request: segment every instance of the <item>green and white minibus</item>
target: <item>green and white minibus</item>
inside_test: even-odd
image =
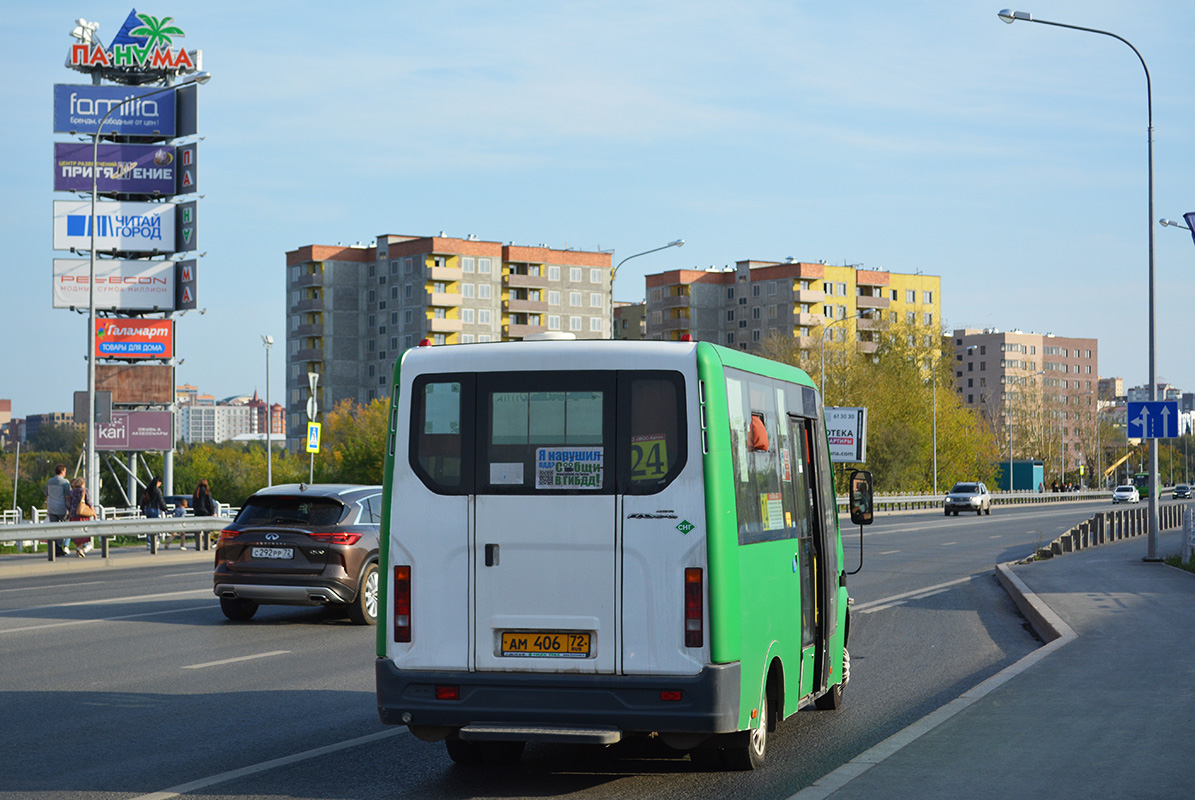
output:
[[[386,469],[382,558],[384,620],[378,625],[376,683],[380,718],[428,741],[445,740],[450,757],[460,763],[516,760],[529,740],[612,744],[629,736],[654,735],[672,747],[736,768],[753,769],[764,762],[769,730],[803,707],[837,708],[849,677],[847,593],[836,504],[821,401],[808,375],[795,368],[707,343],[553,340],[413,348],[395,368]]]

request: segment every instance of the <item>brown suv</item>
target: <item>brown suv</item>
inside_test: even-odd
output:
[[[221,532],[215,555],[214,592],[220,599],[221,609],[230,620],[250,620],[260,604],[344,606],[351,620],[358,624],[376,625],[379,591],[378,560],[382,497],[382,486],[285,484],[260,490],[246,501],[233,523]]]

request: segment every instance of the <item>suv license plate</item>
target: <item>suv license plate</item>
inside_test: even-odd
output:
[[[501,655],[513,657],[564,658],[588,658],[590,650],[590,633],[539,631],[524,631],[522,632],[502,632]]]
[[[273,547],[251,547],[251,557],[255,559],[293,559],[293,548]]]

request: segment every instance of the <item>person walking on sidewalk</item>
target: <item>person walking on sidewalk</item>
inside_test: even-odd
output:
[[[68,520],[68,506],[71,490],[71,482],[65,478],[66,466],[60,463],[54,466],[54,474],[47,483],[45,491],[47,516],[49,522],[62,522]],[[66,556],[66,539],[57,539],[52,541],[56,556]]]
[[[85,521],[93,519],[96,515],[84,478],[78,477],[71,481],[71,489],[68,510],[70,521]],[[73,538],[76,556],[80,558],[85,557],[85,546],[90,543],[90,537]]]
[[[152,476],[147,484],[146,488],[141,497],[141,510],[144,517],[155,519],[160,518],[164,512],[169,510],[162,494],[160,479],[156,476]],[[148,537],[159,534],[147,534],[147,548],[151,546]]]
[[[216,510],[214,501],[212,497],[207,479],[200,479],[193,494],[191,503],[193,515],[197,517],[208,517],[215,516]],[[198,547],[201,540],[197,534],[196,542]],[[211,533],[205,533],[204,536],[210,537]]]

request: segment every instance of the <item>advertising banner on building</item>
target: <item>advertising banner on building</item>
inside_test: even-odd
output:
[[[867,413],[867,409],[862,407],[825,407],[825,413],[831,463],[866,463]]]
[[[96,450],[119,451],[167,451],[172,449],[174,439],[173,434],[173,414],[169,411],[113,411],[110,424],[96,426]]]
[[[120,193],[170,196],[176,194],[180,178],[178,159],[175,147],[163,145],[101,144],[95,154],[91,143],[59,143],[54,144],[54,191],[92,192],[92,156],[97,156],[96,185],[99,193]]]
[[[108,311],[170,311],[175,309],[175,281],[176,261],[102,260],[96,261],[95,284],[96,309]],[[53,259],[53,308],[87,308],[89,304],[89,261],[85,259]]]
[[[158,139],[168,139],[194,135],[196,126],[196,95],[194,85],[163,93],[158,86],[83,85],[55,84],[54,89],[54,133],[95,134],[135,136]]]
[[[104,201],[96,204],[96,252],[173,252],[176,248],[175,225],[176,213],[174,204],[162,203]],[[53,246],[55,250],[91,250],[91,201],[54,201]]]
[[[95,355],[100,358],[157,359],[171,359],[174,353],[174,325],[172,320],[164,319],[107,318],[96,320],[95,339]]]

